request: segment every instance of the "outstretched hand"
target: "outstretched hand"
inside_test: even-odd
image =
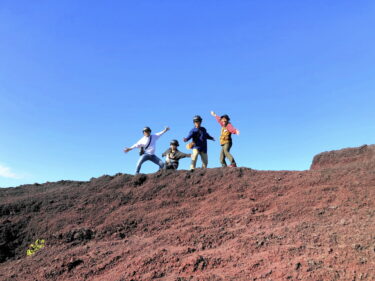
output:
[[[211,111],[211,115],[215,117],[217,116],[215,112],[213,111]]]
[[[126,148],[123,150],[126,154],[127,153],[133,149],[129,148]]]
[[[236,130],[236,134],[239,135],[240,135],[240,131],[238,130]]]
[[[187,138],[183,138],[183,141],[186,142],[188,141]]]
[[[166,126],[165,128],[165,132],[169,131],[170,129],[170,127]]]

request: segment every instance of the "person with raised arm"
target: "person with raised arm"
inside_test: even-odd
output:
[[[229,116],[226,114],[219,116],[213,111],[211,111],[211,115],[215,117],[217,121],[221,126],[221,130],[220,143],[221,147],[222,147],[220,155],[220,160],[222,167],[227,167],[227,164],[225,158],[228,158],[231,163],[229,167],[237,167],[237,165],[233,157],[230,152],[230,150],[232,146],[232,139],[231,135],[234,134],[240,135],[240,131],[233,127],[233,125],[229,122],[230,120]]]
[[[140,148],[140,157],[137,163],[136,168],[136,174],[139,174],[142,164],[146,161],[151,161],[159,166],[160,170],[164,168],[164,163],[160,158],[155,155],[156,145],[156,141],[165,133],[171,128],[167,127],[161,132],[155,134],[151,134],[151,130],[148,126],[143,129],[143,137],[135,144],[129,148],[125,148],[123,152],[127,153],[135,148]]]

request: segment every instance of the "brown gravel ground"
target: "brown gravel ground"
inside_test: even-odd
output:
[[[124,174],[107,175],[84,182],[63,181],[38,185],[26,185],[15,188],[0,189],[0,280],[82,280],[109,281],[168,280],[176,281],[199,280],[349,280],[375,280],[375,146],[363,146],[318,154],[314,160],[310,171],[259,171],[246,168],[219,168],[193,171],[159,172],[154,174],[133,176]],[[41,237],[46,240],[46,246],[31,257],[25,256],[28,245]]]

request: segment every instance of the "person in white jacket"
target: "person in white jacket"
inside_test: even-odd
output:
[[[161,136],[171,128],[167,127],[162,131],[158,133],[151,135],[151,130],[148,126],[143,129],[143,134],[144,136],[135,144],[129,148],[125,148],[124,151],[126,153],[134,149],[135,148],[139,148],[141,149],[140,154],[141,157],[139,159],[136,166],[136,174],[139,174],[142,164],[146,161],[151,161],[159,166],[160,170],[164,168],[164,164],[162,160],[155,155],[156,143],[156,142],[160,137]]]

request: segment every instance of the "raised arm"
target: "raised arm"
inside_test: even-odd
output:
[[[171,129],[168,127],[164,127],[166,128],[162,131],[158,133],[155,134],[159,137]]]
[[[220,125],[222,126],[221,120],[220,116],[219,116],[213,111],[211,111],[211,114],[214,118],[215,116],[215,118]]]

